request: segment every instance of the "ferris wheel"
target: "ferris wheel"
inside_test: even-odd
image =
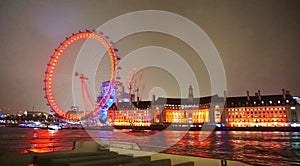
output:
[[[70,120],[78,120],[83,119],[93,114],[94,116],[101,115],[100,120],[101,122],[105,122],[107,118],[107,110],[113,103],[112,98],[113,100],[116,79],[120,79],[118,75],[118,70],[120,67],[118,66],[120,58],[117,54],[118,49],[114,48],[114,43],[109,40],[107,36],[100,32],[96,32],[95,30],[88,30],[84,31],[80,31],[77,33],[73,34],[65,39],[55,50],[51,57],[46,69],[44,83],[45,98],[47,99],[48,104],[55,113],[59,117]],[[98,102],[92,109],[87,112],[83,112],[78,114],[71,114],[62,109],[58,104],[54,96],[53,81],[54,73],[57,63],[62,56],[65,49],[69,47],[72,43],[84,39],[92,39],[97,41],[103,45],[110,58],[110,73],[109,84],[108,88],[105,93]]]

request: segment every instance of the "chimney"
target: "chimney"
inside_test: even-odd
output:
[[[138,106],[140,101],[140,97],[138,96],[137,95],[137,99],[136,103],[137,101],[137,106]]]
[[[155,102],[156,98],[156,97],[153,93],[152,97],[152,101]]]
[[[260,101],[261,99],[261,93],[259,89],[258,91],[258,97]]]
[[[225,101],[227,97],[227,94],[225,90],[224,92],[224,97]]]
[[[284,99],[286,99],[286,94],[285,89],[282,89],[283,100]]]
[[[134,94],[130,94],[129,98],[130,96],[130,102],[133,102],[135,97],[135,95]]]
[[[250,100],[249,91],[247,91],[247,100],[249,101]]]
[[[288,90],[286,90],[285,98],[286,97],[287,99],[287,95],[290,95],[290,91]]]

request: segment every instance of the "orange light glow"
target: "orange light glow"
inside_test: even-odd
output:
[[[287,106],[258,106],[254,107],[246,107],[228,108],[226,111],[228,118],[227,126],[236,127],[255,127],[263,126],[268,127],[287,126],[288,124],[288,117]]]
[[[190,110],[175,110],[167,109],[165,110],[166,114],[166,122],[171,123],[200,123],[209,122],[209,111],[208,109]]]
[[[65,112],[58,107],[57,107],[52,93],[48,93],[53,91],[52,90],[52,78],[51,78],[57,62],[58,62],[59,57],[64,50],[65,49],[71,44],[79,39],[84,38],[88,38],[95,39],[101,43],[104,46],[108,53],[110,57],[111,63],[111,69],[110,82],[113,82],[115,78],[115,70],[118,70],[114,67],[119,63],[115,62],[116,54],[115,49],[112,50],[113,46],[109,44],[110,42],[105,38],[104,38],[103,34],[95,32],[95,31],[91,32],[89,31],[87,32],[80,32],[71,36],[66,38],[55,51],[50,60],[50,64],[47,69],[45,73],[46,73],[45,79],[47,82],[45,83],[45,87],[46,97],[51,108],[60,116],[64,117],[68,119],[75,119],[79,116],[70,116],[64,113]],[[105,94],[106,98],[103,98],[97,105],[103,107],[108,100],[107,97],[111,96],[112,91],[110,91]],[[86,115],[80,115],[81,117]],[[50,73],[49,76],[47,73]],[[53,57],[55,58],[53,61]],[[55,102],[55,106],[54,108],[54,104]]]

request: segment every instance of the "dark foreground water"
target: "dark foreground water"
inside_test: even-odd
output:
[[[102,131],[98,130],[57,130],[31,129],[0,127],[0,154],[15,153],[28,153],[29,151],[42,152],[68,150],[72,149],[74,141],[103,140],[113,140],[130,142],[134,142],[139,144],[143,150],[153,151],[157,151],[174,154],[178,154],[203,157],[236,160],[255,165],[300,165],[300,132],[268,132],[222,131],[211,132],[195,131],[157,131],[135,132],[130,132],[126,130]]]

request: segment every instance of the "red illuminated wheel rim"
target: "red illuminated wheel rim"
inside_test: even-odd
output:
[[[99,33],[93,30],[93,31],[86,30],[85,32],[79,32],[68,37],[55,49],[55,51],[51,57],[46,70],[44,83],[45,97],[47,100],[48,104],[58,117],[71,120],[78,120],[83,118],[88,115],[83,113],[79,114],[70,114],[64,111],[57,103],[53,94],[53,86],[52,81],[54,74],[55,67],[57,63],[61,57],[65,49],[75,42],[82,39],[93,39],[99,42],[103,45],[107,52],[110,58],[111,68],[110,79],[109,79],[111,83],[109,88],[114,88],[114,83],[117,76],[118,62],[120,58],[117,54],[117,49],[113,48],[113,43],[108,40],[108,38],[101,33]],[[90,113],[100,110],[105,106],[113,92],[112,90],[108,90],[105,94],[103,98],[96,104],[97,108],[91,111]]]

